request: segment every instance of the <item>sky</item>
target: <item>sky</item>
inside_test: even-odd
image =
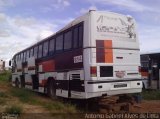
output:
[[[77,17],[82,15],[91,9],[96,10],[108,11],[115,12],[127,15],[131,15],[135,19],[137,23],[137,27],[140,44],[140,51],[143,52],[155,51],[160,51],[160,10],[159,6],[160,4],[160,0],[0,0],[0,59],[7,60],[11,59],[14,54],[19,51],[27,47],[48,36],[54,33],[65,26],[68,23]]]

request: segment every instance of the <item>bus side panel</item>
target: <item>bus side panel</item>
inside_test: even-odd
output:
[[[55,59],[55,71],[66,70],[76,69],[83,68],[83,49],[76,49],[73,51],[65,52],[62,54],[56,56]]]

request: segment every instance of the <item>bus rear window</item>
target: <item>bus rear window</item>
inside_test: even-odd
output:
[[[100,66],[100,77],[113,77],[113,66]]]

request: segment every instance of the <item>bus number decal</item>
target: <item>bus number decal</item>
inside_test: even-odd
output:
[[[78,55],[80,56],[75,56],[74,59],[74,63],[78,63],[82,62],[82,55]]]

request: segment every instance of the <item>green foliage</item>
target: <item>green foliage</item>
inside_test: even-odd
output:
[[[73,105],[64,103],[57,101],[52,101],[54,102],[45,103],[44,102],[42,106],[49,110],[50,111],[54,112],[69,113],[76,113],[77,111],[76,107]]]
[[[34,93],[30,91],[25,89],[11,88],[10,92],[12,96],[18,97],[19,98],[21,102],[28,103],[34,101],[33,96],[34,98]]]
[[[13,105],[9,107],[8,106],[5,110],[5,113],[10,114],[16,114],[20,115],[21,114],[23,109],[22,108],[21,106],[17,105]]]
[[[9,71],[5,71],[1,73],[0,74],[0,82],[9,82],[9,81],[11,78],[11,72]]]
[[[6,92],[0,92],[0,105],[2,105],[6,104],[6,98],[8,98],[8,94],[7,96]]]
[[[143,99],[148,100],[160,100],[160,91],[158,90],[144,90],[142,93],[142,95]]]
[[[4,112],[11,114],[21,114],[23,108],[17,104],[25,103],[32,105],[37,105],[42,107],[48,110],[49,112],[54,113],[67,113],[65,114],[72,113],[76,113],[78,112],[75,106],[71,104],[61,102],[61,101],[54,99],[56,100],[52,100],[49,98],[43,97],[41,97],[45,95],[37,95],[39,94],[32,91],[26,89],[20,88],[16,88],[11,86],[9,81],[11,81],[8,79],[11,79],[11,72],[9,71],[5,71],[2,73],[0,73],[0,87],[4,90],[0,90],[0,106],[6,107],[8,108],[4,108],[5,110]],[[13,98],[13,99],[17,99],[18,97],[18,103],[16,101],[16,105],[15,103],[11,103],[11,104],[7,101],[11,101],[9,100]]]
[[[39,96],[36,95],[36,93],[25,89],[12,88],[12,90],[10,90],[11,95],[15,97],[18,97],[21,102],[26,103],[32,104],[35,105],[39,105],[45,108],[50,111],[57,112],[64,112],[64,113],[68,112],[72,113],[76,112],[76,110],[75,106],[74,106],[70,104],[66,104],[61,102],[57,100],[49,100],[51,99],[45,100],[41,100]]]
[[[7,92],[0,92],[0,98],[4,98],[8,97],[6,93]]]

